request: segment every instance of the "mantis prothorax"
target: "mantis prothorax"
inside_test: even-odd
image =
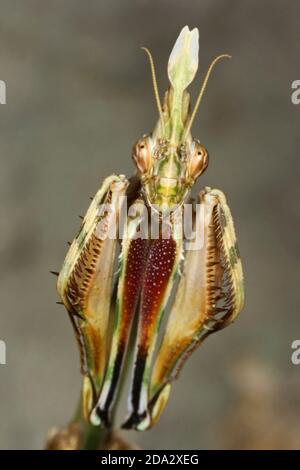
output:
[[[128,415],[122,427],[141,430],[149,429],[159,418],[167,402],[172,382],[188,356],[207,336],[231,323],[241,311],[244,301],[243,273],[231,214],[224,194],[218,189],[206,188],[199,193],[197,206],[201,211],[200,225],[196,224],[194,209],[192,224],[197,236],[201,234],[201,243],[196,249],[187,250],[181,222],[185,205],[191,203],[190,191],[195,182],[208,166],[208,152],[191,134],[191,128],[210,74],[217,61],[230,55],[219,55],[209,67],[193,111],[190,113],[190,95],[186,89],[194,78],[198,68],[198,29],[182,28],[170,56],[168,66],[169,87],[161,104],[157,87],[153,59],[148,50],[159,117],[158,123],[151,134],[143,136],[134,146],[133,157],[138,173],[128,181],[123,175],[113,175],[105,179],[92,201],[83,221],[79,232],[70,247],[59,275],[57,287],[60,297],[68,312],[78,340],[83,378],[83,407],[85,418],[93,424],[110,427],[111,419],[133,323],[137,323],[131,387],[128,399]],[[157,237],[151,237],[148,228],[145,236],[138,236],[141,225],[151,214],[155,213],[160,225]],[[110,236],[114,225],[120,227],[122,216],[124,236]],[[161,321],[168,306],[170,311],[164,326]],[[119,268],[116,276],[114,265],[119,250]],[[124,218],[121,211],[127,196],[127,207]],[[159,346],[158,335],[163,326],[164,330]]]

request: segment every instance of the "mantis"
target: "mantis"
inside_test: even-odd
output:
[[[206,187],[198,195],[196,205],[191,196],[191,189],[208,165],[208,152],[198,139],[192,138],[191,129],[210,75],[217,61],[231,56],[221,54],[211,63],[192,112],[188,87],[195,77],[198,67],[198,28],[191,30],[186,26],[182,30],[169,57],[168,74],[170,85],[161,104],[156,79],[155,66],[149,49],[143,48],[149,58],[159,119],[152,133],[145,135],[134,145],[132,157],[136,167],[136,175],[128,180],[123,174],[107,177],[93,199],[83,220],[78,234],[71,244],[58,277],[57,290],[68,313],[78,341],[83,378],[82,395],[83,411],[86,420],[96,426],[110,427],[130,340],[133,334],[135,343],[131,383],[128,398],[128,415],[121,427],[128,429],[145,430],[151,428],[159,419],[168,401],[172,384],[189,355],[211,334],[232,323],[244,306],[244,287],[242,267],[231,213],[224,193],[219,190]],[[201,241],[188,251],[182,224],[187,204],[192,207],[190,224],[191,232]],[[153,216],[157,222],[157,236],[151,236],[148,221]]]

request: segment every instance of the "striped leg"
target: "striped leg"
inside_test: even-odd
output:
[[[57,289],[71,319],[79,345],[80,351],[82,372],[84,376],[83,387],[83,406],[84,414],[87,420],[93,404],[102,386],[107,357],[107,334],[113,286],[113,271],[115,255],[117,248],[117,227],[118,215],[122,198],[125,194],[128,184],[127,180],[122,176],[114,175],[105,179],[103,185],[94,198],[83,220],[79,233],[71,245],[58,278]]]
[[[151,375],[151,368],[152,358],[156,343],[159,327],[173,284],[175,275],[178,270],[181,254],[182,246],[181,233],[177,234],[177,228],[174,224],[171,228],[169,237],[165,239],[161,238],[151,241],[142,287],[136,350],[131,389],[129,400],[129,416],[123,426],[125,428],[143,430],[150,426],[150,416],[148,408],[149,394],[149,383]]]
[[[199,194],[201,220],[202,240],[202,246],[194,251],[187,251],[184,268],[174,303],[170,312],[166,329],[154,366],[151,381],[151,396],[150,400],[151,418],[150,426],[157,421],[167,402],[170,391],[170,383],[177,375],[186,359],[197,346],[210,334],[226,326],[233,321],[242,309],[244,302],[244,292],[242,266],[238,252],[237,244],[232,217],[224,195],[221,191],[207,188]]]
[[[115,323],[109,359],[103,387],[96,406],[91,417],[93,424],[102,424],[108,427],[110,426],[110,418],[111,411],[117,391],[120,377],[128,343],[134,316],[137,309],[149,248],[149,239],[136,238],[141,221],[144,219],[146,207],[141,200],[137,200],[131,208],[131,212],[136,214],[133,218],[128,217],[125,237],[122,244],[122,250],[120,258],[120,268]]]

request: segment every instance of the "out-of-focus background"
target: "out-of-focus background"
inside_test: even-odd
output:
[[[291,82],[300,78],[300,3],[289,0],[165,0],[101,1],[35,0],[0,0],[0,78],[7,84],[7,105],[0,105],[0,338],[7,344],[7,365],[0,365],[0,448],[42,448],[48,429],[54,425],[63,425],[70,419],[77,401],[81,382],[77,346],[66,312],[56,304],[55,279],[48,270],[59,270],[67,249],[67,241],[73,238],[79,227],[78,215],[85,212],[103,177],[114,172],[130,175],[133,171],[131,148],[136,139],[152,129],[157,117],[148,64],[139,47],[147,45],[155,56],[161,94],[167,86],[166,63],[173,44],[184,24],[200,29],[200,73],[192,89],[195,94],[210,60],[219,53],[231,53],[234,59],[219,64],[210,81],[193,132],[210,151],[210,166],[198,184],[219,187],[227,193],[235,221],[245,273],[247,296],[246,308],[233,326],[211,337],[189,360],[174,387],[169,404],[158,425],[147,433],[130,432],[126,435],[144,448],[298,448],[300,443],[300,368],[291,363],[291,342],[300,337],[299,285],[299,129],[300,107],[291,103]]]

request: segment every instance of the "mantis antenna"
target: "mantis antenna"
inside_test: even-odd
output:
[[[227,54],[223,54],[218,56],[211,62],[203,82],[197,99],[192,113],[189,122],[185,131],[184,138],[183,140],[185,140],[187,136],[190,131],[197,112],[207,85],[208,80],[214,67],[219,60],[225,58],[229,58],[233,57]]]
[[[145,47],[140,48],[145,51],[147,54],[149,59],[151,70],[152,78],[154,93],[159,114],[161,122],[163,133],[164,135],[165,133],[165,128],[163,114],[158,88],[157,83],[155,67],[151,52]]]

